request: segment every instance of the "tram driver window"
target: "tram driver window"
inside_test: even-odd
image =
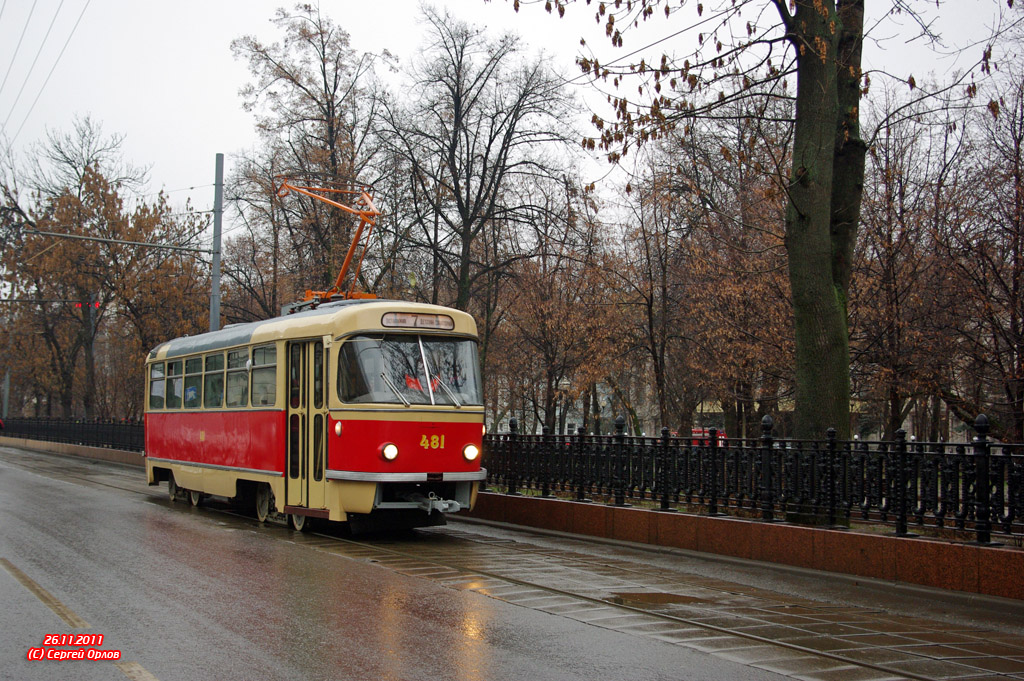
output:
[[[431,404],[428,381],[424,372],[419,342],[417,336],[389,335],[376,336],[357,336],[350,339],[343,345],[339,355],[338,380],[338,393],[342,401],[352,403]]]
[[[372,389],[368,384],[372,379],[375,369],[379,374],[379,367],[375,367],[368,361],[361,363],[359,359],[360,349],[362,345],[357,339],[343,344],[339,357],[339,370],[338,387],[339,397],[346,402],[368,401],[364,399],[370,396]]]

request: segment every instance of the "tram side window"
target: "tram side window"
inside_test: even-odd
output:
[[[263,406],[274,405],[276,401],[276,346],[272,345],[253,348],[252,388],[251,403],[254,406]]]
[[[206,355],[205,360],[204,399],[203,403],[206,408],[218,408],[223,406],[224,390],[224,356],[221,352],[214,355]]]
[[[195,409],[200,407],[202,403],[203,361],[200,357],[185,359],[184,400],[184,407],[190,409]]]
[[[164,362],[151,364],[150,371],[149,394],[149,405],[150,409],[162,409],[164,406],[165,387],[164,370]]]
[[[166,397],[166,406],[170,409],[179,409],[182,405],[183,382],[182,371],[182,360],[167,362]]]
[[[227,352],[226,406],[231,407],[247,406],[248,388],[248,349]]]

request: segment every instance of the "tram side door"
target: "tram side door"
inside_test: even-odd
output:
[[[326,480],[325,476],[328,418],[327,389],[326,370],[327,366],[324,340],[317,340],[309,343],[309,373],[310,377],[308,401],[310,406],[308,437],[309,446],[306,451],[306,469],[308,473],[307,487],[308,495],[307,503],[310,508],[323,509],[326,505]]]
[[[322,340],[292,342],[288,344],[288,433],[286,505],[319,509],[325,507],[325,457],[327,418],[325,367],[325,354]]]

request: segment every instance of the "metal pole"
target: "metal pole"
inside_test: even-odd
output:
[[[670,507],[670,496],[676,489],[675,483],[670,487],[670,467],[674,471],[677,458],[671,450],[670,430],[664,426],[661,430],[661,440],[659,449],[660,457],[660,469],[658,479],[658,484],[660,496],[660,505],[659,510],[665,512],[674,512],[678,509]],[[676,476],[671,476],[673,483]]]
[[[989,465],[990,450],[987,435],[990,429],[990,423],[985,414],[979,414],[975,421],[974,428],[977,434],[974,443],[974,454],[976,474],[975,487],[975,527],[977,542],[981,544],[990,544],[992,527],[991,518],[990,497],[991,487]]]
[[[708,429],[709,441],[709,445],[708,450],[710,462],[709,468],[710,470],[710,497],[708,507],[708,515],[713,516],[724,515],[724,513],[720,513],[718,507],[718,479],[719,475],[718,462],[718,430],[715,428]]]
[[[521,461],[523,460],[522,453],[522,448],[518,436],[518,423],[515,418],[511,418],[509,424],[510,431],[507,437],[505,449],[506,477],[507,489],[505,494],[513,496],[520,496],[518,489]]]
[[[773,441],[773,432],[774,422],[770,415],[765,415],[761,422],[762,436],[760,457],[761,461],[761,479],[760,498],[761,518],[766,522],[774,522],[774,484],[772,475],[774,466]]]
[[[613,457],[613,483],[614,505],[618,507],[625,507],[625,489],[627,473],[627,457],[625,441],[625,418],[620,414],[615,420],[615,427]]]
[[[8,418],[10,387],[10,370],[8,366],[5,371],[2,388],[2,414],[0,418],[4,419]]]
[[[2,398],[2,405],[0,405],[0,419],[7,420],[9,413],[11,352],[13,329],[13,310],[8,307],[6,321],[7,331],[6,346],[4,356],[4,360],[5,370],[0,398]]]
[[[214,216],[214,226],[212,251],[210,312],[210,332],[219,330],[220,314],[220,281],[221,259],[222,210],[223,196],[223,174],[224,156],[221,152],[216,157],[215,179]]]

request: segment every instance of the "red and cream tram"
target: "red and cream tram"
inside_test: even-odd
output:
[[[274,513],[286,514],[293,528],[304,529],[309,518],[349,521],[356,527],[411,527],[444,523],[444,513],[472,507],[480,480],[486,477],[480,458],[483,430],[483,410],[475,322],[469,314],[438,306],[369,299],[323,301],[318,307],[268,320],[230,326],[222,330],[168,341],[150,352],[146,364],[148,393],[145,420],[146,473],[151,486],[166,480],[172,499],[187,496],[196,505],[208,494],[243,500],[261,522]]]

